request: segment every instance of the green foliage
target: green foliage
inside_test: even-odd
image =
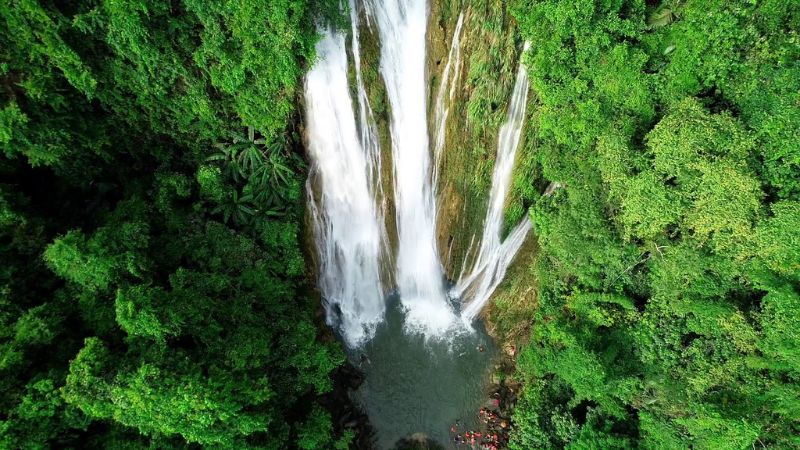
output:
[[[134,286],[124,290],[118,290],[115,305],[115,312],[117,323],[128,335],[149,337],[159,342],[164,342],[165,337],[177,334],[178,330],[177,325],[178,317],[160,318],[159,313],[164,310],[164,306],[169,301],[169,297],[161,288],[147,288],[143,286]],[[173,311],[165,311],[169,314],[174,314]]]
[[[754,252],[763,263],[772,270],[787,277],[793,277],[796,281],[800,275],[800,243],[797,231],[800,227],[800,204],[796,201],[780,201],[771,205],[772,215],[757,227],[754,242]]]
[[[39,306],[29,309],[22,314],[14,325],[14,340],[18,343],[24,345],[47,345],[51,343],[55,336],[59,323],[59,318],[50,316],[52,308],[51,305],[44,304]]]
[[[33,61],[43,62],[60,71],[69,83],[88,97],[92,97],[97,86],[97,81],[92,75],[87,65],[59,32],[59,28],[62,24],[63,17],[53,18],[39,2],[30,0],[22,0],[6,3],[2,11],[8,30],[14,30],[5,37],[17,43],[27,43],[24,47],[28,58]]]
[[[3,148],[6,155],[10,156],[12,149],[8,145],[12,140],[15,128],[23,126],[27,120],[27,118],[21,111],[16,103],[12,102],[5,106],[3,110],[0,113],[0,144],[3,144]]]
[[[313,312],[316,306],[306,293],[305,262],[300,249],[303,165],[293,130],[302,71],[314,60],[315,21],[333,19],[338,5],[328,1],[228,2],[103,1],[53,2],[16,0],[0,6],[0,261],[0,448],[297,448],[345,448],[352,436],[335,432],[330,415],[319,406],[318,397],[333,388],[330,373],[344,360],[335,343],[320,342]]]
[[[800,8],[793,2],[763,1],[744,2],[696,1],[683,2],[520,0],[512,6],[523,36],[534,44],[527,58],[535,100],[527,140],[536,144],[525,157],[526,169],[516,176],[515,185],[543,188],[554,181],[562,187],[544,196],[529,196],[540,249],[532,268],[538,289],[531,340],[519,357],[518,371],[526,386],[516,412],[512,448],[688,448],[707,449],[796,448],[798,424],[797,320],[800,229],[798,204],[798,79]]]
[[[302,424],[299,428],[297,445],[300,449],[307,450],[312,450],[325,448],[330,439],[330,415],[326,412],[316,407],[310,415],[306,422]]]
[[[110,258],[99,255],[93,254],[92,249],[87,249],[86,237],[79,231],[72,231],[63,237],[58,239],[46,249],[45,258],[56,274],[79,285],[87,290],[94,291],[108,288],[114,267],[114,263]]]
[[[129,371],[114,372],[107,351],[99,340],[89,341],[72,364],[63,397],[91,417],[99,419],[112,419],[122,424],[136,428],[144,434],[161,433],[166,435],[180,434],[189,442],[227,447],[240,447],[244,441],[240,438],[268,428],[271,416],[257,410],[246,411],[246,405],[263,403],[272,396],[266,378],[255,379],[214,369],[205,374],[195,368],[179,355],[174,359],[162,355],[157,362],[143,363]]]
[[[800,307],[800,295],[789,287],[785,286],[781,289],[772,291],[762,299],[762,312],[761,321],[763,328],[763,338],[758,342],[758,346],[768,364],[776,369],[789,372],[794,376],[800,375],[800,321],[794,312]]]

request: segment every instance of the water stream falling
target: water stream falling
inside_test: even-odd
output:
[[[370,186],[376,187],[373,194],[377,196],[376,201],[380,206],[384,195],[380,181],[381,167],[381,158],[378,134],[372,110],[367,96],[362,74],[361,63],[359,30],[358,7],[355,0],[350,0],[349,5],[351,24],[351,50],[353,57],[353,64],[355,72],[358,107],[360,142],[367,158]],[[388,245],[382,212],[379,212],[379,223],[381,227],[381,235],[386,252],[388,253]]]
[[[347,79],[347,59],[344,34],[327,29],[322,31],[322,38],[317,45],[318,61],[307,75],[305,91],[308,141],[308,149],[313,162],[307,189],[319,260],[319,287],[327,304],[327,318],[329,325],[337,327],[348,344],[355,347],[373,336],[375,327],[382,321],[385,309],[383,288],[380,277],[380,265],[383,225],[376,207],[374,185],[370,179],[375,163],[370,161],[359,137]],[[318,182],[318,190],[311,180]]]
[[[505,240],[501,241],[501,234],[504,217],[503,213],[511,179],[512,172],[526,113],[528,86],[527,69],[520,63],[506,121],[502,126],[499,133],[497,156],[495,162],[489,201],[478,255],[469,274],[459,280],[450,295],[463,300],[462,319],[469,323],[480,313],[503,278],[507,269],[519,249],[532,226],[530,219],[526,216],[509,234]],[[529,44],[525,43],[524,52],[529,48]]]
[[[428,12],[426,0],[369,0],[370,11],[377,25],[381,44],[380,71],[383,77],[391,110],[390,128],[394,169],[394,188],[398,241],[396,278],[401,302],[406,311],[406,328],[430,336],[441,336],[456,320],[446,294],[444,273],[439,260],[435,236],[436,212],[431,171],[431,159],[427,127],[426,82],[425,64]]]
[[[319,285],[327,305],[328,323],[337,327],[349,345],[357,347],[372,338],[385,313],[385,288],[381,279],[381,267],[393,256],[397,293],[404,312],[406,331],[439,338],[461,328],[449,299],[462,302],[462,322],[471,323],[487,303],[532,227],[527,217],[502,241],[503,212],[525,117],[528,83],[525,66],[520,64],[506,120],[500,130],[490,197],[476,259],[465,275],[463,269],[455,286],[448,293],[435,239],[436,214],[435,187],[445,141],[447,116],[457,88],[461,57],[460,38],[464,21],[463,13],[459,15],[434,106],[434,142],[431,150],[428,134],[425,55],[428,14],[426,0],[364,0],[364,4],[349,0],[351,24],[351,61],[355,79],[354,104],[348,79],[348,56],[344,32],[321,29],[322,38],[317,45],[318,60],[306,78],[307,139],[313,166],[308,186],[310,209],[320,263]],[[376,125],[363,82],[359,41],[358,6],[362,6],[380,41],[380,70],[391,112],[390,125],[397,248],[394,256],[390,253],[382,210],[381,153]]]

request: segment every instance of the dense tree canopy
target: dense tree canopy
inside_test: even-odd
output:
[[[541,248],[535,266],[540,300],[530,342],[519,359],[519,371],[527,386],[516,414],[513,448],[608,448],[711,449],[794,448],[800,446],[800,361],[797,357],[800,343],[800,146],[800,3],[775,0],[731,1],[519,0],[513,8],[524,38],[534,43],[527,58],[536,105],[527,137],[536,144],[535,167],[517,178],[538,176],[563,185],[550,196],[535,197],[531,213]]]
[[[260,2],[78,1],[11,0],[0,5],[0,292],[0,448],[169,448],[198,444],[213,448],[334,448],[330,415],[318,406],[315,398],[331,389],[330,373],[343,359],[338,347],[318,340],[300,247],[303,164],[294,147],[298,138],[292,131],[301,76],[314,57],[315,22],[328,5],[295,0]]]
[[[301,248],[303,159],[299,156],[297,121],[301,78],[314,58],[315,22],[335,19],[340,2],[327,0],[210,1],[194,0],[5,0],[0,9],[0,448],[347,448],[348,435],[337,436],[319,397],[332,389],[331,373],[344,359],[338,346],[319,336]],[[530,204],[538,247],[530,273],[537,288],[530,339],[517,360],[524,390],[515,412],[512,449],[729,449],[800,448],[800,129],[800,2],[781,0],[515,0],[509,4],[523,38],[533,45],[525,56],[534,100],[513,188],[510,222],[514,224]],[[498,96],[504,92],[480,79],[482,69],[495,65],[513,74],[513,35],[503,39],[501,60],[481,52],[468,75],[476,99]],[[469,103],[466,113],[485,131],[480,116],[504,117],[493,101]],[[498,30],[508,17],[493,16],[484,26]],[[557,189],[538,195],[552,181]]]

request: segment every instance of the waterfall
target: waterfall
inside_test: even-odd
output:
[[[369,176],[368,180],[369,186],[374,188],[372,194],[375,198],[376,205],[380,206],[377,211],[379,231],[381,239],[381,262],[388,264],[391,252],[388,237],[386,232],[384,210],[385,204],[385,195],[381,178],[381,152],[378,133],[372,109],[367,96],[362,74],[361,64],[358,5],[355,0],[349,0],[349,4],[351,24],[351,50],[353,57],[353,64],[355,72],[357,97],[358,101],[360,141],[367,158]]]
[[[381,159],[378,135],[371,107],[369,103],[364,85],[361,67],[358,9],[355,0],[350,0],[349,4],[352,34],[351,43],[351,51],[353,55],[353,63],[355,71],[357,96],[358,101],[360,141],[367,157],[371,186],[377,186],[376,195],[376,200],[380,205],[383,195],[382,184],[380,183],[381,167]],[[388,248],[382,213],[379,222],[381,226],[381,235],[383,239],[384,246]]]
[[[465,278],[461,278],[451,292],[451,296],[461,298],[465,306],[462,310],[462,318],[469,323],[478,315],[502,280],[508,267],[519,249],[532,226],[530,219],[526,216],[511,232],[504,241],[501,241],[504,208],[511,180],[512,171],[525,117],[527,101],[528,87],[527,69],[520,63],[506,121],[502,126],[499,133],[497,155],[494,168],[490,195],[479,252],[471,271]],[[523,53],[530,47],[526,42]]]
[[[432,150],[428,134],[425,54],[428,13],[426,0],[364,0],[364,4],[349,0],[352,27],[351,52],[353,61],[349,61],[344,33],[323,27],[317,47],[318,60],[305,78],[307,146],[312,163],[307,186],[309,210],[314,232],[319,266],[319,286],[325,302],[328,324],[337,328],[349,346],[355,347],[372,338],[386,311],[381,267],[393,267],[397,290],[405,315],[405,330],[430,337],[456,330],[457,321],[449,297],[463,300],[462,319],[468,323],[478,315],[501,280],[532,226],[528,217],[515,227],[505,240],[501,241],[503,211],[525,116],[528,86],[525,67],[520,64],[506,121],[501,128],[489,202],[480,242],[470,241],[480,247],[470,270],[465,263],[456,286],[447,293],[435,237],[436,215],[435,191],[440,161],[444,150],[447,116],[457,88],[461,61],[460,39],[465,16],[459,15],[434,106],[434,141]],[[362,8],[380,38],[380,68],[391,113],[389,127],[392,149],[392,169],[397,246],[395,255],[390,252],[382,207],[384,202],[380,148],[375,120],[368,100],[361,71],[358,6]],[[355,85],[352,95],[347,63],[352,63]]]
[[[406,313],[406,325],[410,330],[422,332],[428,335],[439,335],[449,328],[455,317],[448,303],[444,282],[444,273],[438,257],[435,235],[436,212],[431,170],[431,162],[426,115],[426,84],[425,73],[426,33],[428,14],[426,0],[369,0],[370,12],[375,20],[381,41],[380,71],[384,80],[391,109],[391,122],[390,127],[394,168],[394,186],[398,242],[396,278],[401,301]]]
[[[350,94],[347,73],[348,66],[344,34],[327,29],[321,31],[322,38],[317,45],[318,60],[306,77],[305,84],[306,116],[308,151],[313,162],[307,188],[319,260],[319,287],[326,302],[327,320],[331,326],[337,326],[348,345],[355,346],[372,337],[376,326],[382,321],[384,313],[384,292],[380,278],[380,262],[382,243],[386,241],[382,236],[382,222],[376,206],[374,177],[376,161],[371,153],[378,150],[369,147],[374,144],[365,128],[368,120],[368,107],[361,102],[361,136],[357,127]],[[357,47],[353,46],[354,55],[358,54]],[[313,181],[318,183],[318,194]]]

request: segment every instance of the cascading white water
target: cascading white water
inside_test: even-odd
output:
[[[382,222],[376,207],[374,182],[372,183],[375,162],[368,153],[362,145],[354,116],[347,75],[348,66],[344,35],[329,29],[321,32],[322,38],[317,45],[318,60],[306,77],[305,90],[308,149],[313,162],[307,189],[319,260],[319,286],[326,301],[328,324],[338,326],[342,335],[349,345],[356,346],[373,336],[376,325],[382,321],[385,309],[384,294],[380,278],[380,264],[382,237]],[[362,107],[362,128],[368,123],[368,107]],[[311,179],[318,181],[320,189],[315,195]],[[362,139],[369,147],[369,135],[362,129]],[[357,46],[353,50],[357,55]]]
[[[360,44],[358,14],[358,7],[355,0],[350,0],[349,4],[351,24],[351,50],[353,57],[353,65],[355,70],[357,97],[358,101],[360,141],[367,157],[367,162],[369,166],[370,186],[377,186],[376,193],[380,197],[376,199],[380,204],[383,194],[380,181],[381,163],[380,146],[372,109],[369,102],[364,85],[361,66]],[[384,242],[388,247],[388,242],[385,238],[386,234],[383,228],[384,219],[380,216],[381,232]]]
[[[471,271],[465,278],[460,279],[451,291],[451,296],[461,298],[464,305],[461,317],[469,323],[479,314],[500,282],[532,226],[530,219],[526,216],[512,231],[505,240],[501,241],[504,208],[510,184],[512,171],[525,118],[528,89],[527,69],[520,63],[506,121],[502,126],[499,133],[497,156],[494,168],[489,204],[487,210],[479,253]],[[529,48],[529,44],[525,43],[524,52]]]
[[[369,175],[368,182],[372,189],[371,194],[375,197],[376,205],[380,206],[377,211],[379,231],[381,239],[381,262],[388,264],[391,251],[386,231],[384,210],[386,205],[381,176],[381,152],[378,133],[372,109],[365,88],[362,73],[361,62],[359,28],[359,14],[356,0],[349,0],[349,4],[351,24],[351,50],[353,57],[353,64],[355,72],[357,97],[358,101],[360,141],[366,155]]]
[[[479,276],[463,287],[459,282],[454,289],[455,293],[461,290],[462,299],[466,302],[461,314],[462,319],[466,322],[472,322],[480,313],[491,297],[497,287],[502,281],[508,268],[519,250],[532,227],[530,219],[526,216],[509,234],[499,247],[494,250],[493,258],[484,265]],[[475,284],[471,289],[475,291],[468,290],[471,284]],[[478,279],[480,284],[476,284]]]
[[[327,305],[328,323],[339,328],[349,346],[357,346],[372,337],[385,312],[384,289],[381,280],[381,263],[390,255],[383,216],[378,205],[382,202],[381,155],[376,126],[362,81],[357,6],[363,7],[368,17],[376,24],[381,44],[380,68],[391,110],[391,133],[394,197],[398,242],[395,279],[405,314],[406,330],[439,337],[458,322],[449,303],[435,241],[436,207],[434,199],[439,162],[444,149],[447,115],[446,97],[454,99],[460,68],[460,38],[464,14],[459,16],[434,107],[434,165],[431,160],[426,114],[425,46],[428,15],[426,0],[366,0],[361,6],[349,0],[352,26],[352,51],[356,85],[357,115],[354,111],[348,80],[348,58],[343,33],[325,29],[317,46],[318,60],[306,78],[307,138],[312,167],[308,185],[309,202],[320,264],[319,285]],[[462,320],[470,323],[486,304],[532,227],[527,217],[501,242],[503,211],[525,114],[528,86],[525,68],[520,64],[506,123],[501,127],[491,193],[478,255],[468,274],[463,273],[449,295],[463,300]]]
[[[369,10],[376,22],[381,42],[380,71],[383,77],[391,109],[391,130],[395,200],[398,241],[396,278],[401,301],[406,311],[406,325],[408,329],[432,336],[440,335],[453,324],[455,316],[448,303],[444,285],[444,275],[438,256],[435,237],[435,208],[426,113],[426,87],[425,72],[426,32],[428,13],[426,0],[369,0]]]
[[[441,84],[436,98],[434,110],[434,120],[436,132],[434,144],[434,159],[432,183],[435,189],[438,185],[438,179],[441,166],[441,159],[444,147],[446,134],[446,125],[449,112],[449,103],[446,104],[445,99],[447,93],[449,92],[449,101],[453,100],[455,94],[460,67],[460,38],[464,15],[463,12],[459,14],[448,56],[447,62],[443,71]],[[451,81],[450,75],[452,70],[455,73]]]

